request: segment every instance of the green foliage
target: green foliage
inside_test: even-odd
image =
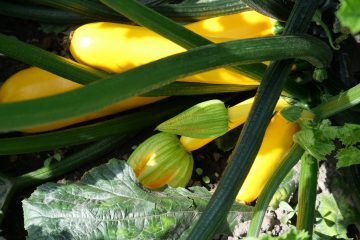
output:
[[[61,162],[62,157],[60,153],[59,152],[55,152],[53,155],[49,154],[48,155],[48,159],[47,157],[44,161],[44,167],[48,167],[50,166],[52,161],[55,160],[59,162],[60,160]]]
[[[309,239],[309,235],[304,231],[299,231],[293,228],[290,231],[283,235],[277,237],[273,237],[268,235],[263,236],[258,238],[254,237],[248,237],[243,240],[305,240]]]
[[[338,161],[336,166],[338,168],[350,166],[356,164],[360,164],[360,157],[359,159],[360,153],[360,149],[354,146],[350,146],[350,147],[342,149],[341,148],[337,154]]]
[[[290,106],[281,110],[281,114],[284,118],[290,122],[296,122],[301,116],[301,114],[303,110],[303,108],[299,106]]]
[[[351,207],[347,202],[345,198],[341,196],[337,196],[336,198],[331,194],[320,194],[318,197],[319,205],[317,209],[320,216],[317,220],[315,224],[314,232],[321,239],[348,239],[347,234],[347,229],[348,225],[352,224],[358,217]]]
[[[123,161],[113,159],[108,163],[93,169],[86,173],[79,182],[66,185],[62,184],[48,183],[41,186],[27,199],[23,201],[25,228],[28,232],[28,239],[106,239],[110,238],[127,239],[184,239],[187,235],[196,221],[204,210],[211,196],[205,188],[194,187],[187,190],[183,188],[166,188],[162,191],[151,191],[143,188],[138,182],[131,168]],[[239,204],[234,204],[227,218],[227,222],[220,231],[228,234],[240,220],[248,220],[252,214],[252,207]]]
[[[283,201],[282,200],[279,204],[279,208],[285,211],[287,213],[279,219],[282,224],[288,224],[290,219],[295,215],[297,210],[292,208],[287,202]]]
[[[324,121],[320,124],[315,126],[308,124],[304,124],[302,130],[295,134],[294,138],[295,142],[299,144],[306,150],[314,157],[318,160],[323,160],[339,147],[339,151],[336,152],[335,157],[338,160],[337,165],[338,168],[360,163],[360,159],[358,158],[360,150],[359,148],[360,138],[360,125],[354,124],[346,124],[343,126],[331,126],[329,121]],[[340,141],[342,147],[336,146],[336,141]]]
[[[340,6],[340,7],[336,14],[340,21],[342,25],[349,28],[353,34],[354,34],[360,31],[360,10],[359,12],[360,6],[360,2],[357,0],[342,0]]]

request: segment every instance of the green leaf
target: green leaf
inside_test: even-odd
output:
[[[360,143],[360,125],[354,124],[346,124],[343,126],[331,126],[329,121],[323,121],[322,123],[316,126],[311,126],[307,124],[304,124],[303,129],[294,135],[294,141],[298,143],[314,157],[318,160],[322,160],[332,153],[332,151],[337,150],[338,147],[335,146],[335,140],[340,141],[343,145],[343,147],[339,149],[335,157],[338,160],[337,167],[343,167],[348,166],[359,163],[358,156],[360,150],[356,145]]]
[[[279,204],[279,208],[280,208],[286,211],[290,212],[295,211],[287,202],[283,201],[282,200]]]
[[[336,14],[340,21],[342,25],[349,28],[353,34],[354,34],[360,31],[360,11],[359,13],[360,6],[360,2],[357,0],[342,0],[340,6],[339,10],[336,13]]]
[[[257,238],[258,237],[248,237],[243,240],[305,240],[309,239],[309,237],[308,233],[302,230],[303,231],[299,231],[293,228],[290,231],[283,235],[277,237],[273,237],[269,235],[262,236]]]
[[[346,167],[356,164],[360,164],[360,157],[359,159],[360,153],[360,149],[354,146],[350,146],[350,147],[342,149],[340,149],[336,156],[336,157],[338,160],[337,164],[336,165],[337,168]]]
[[[330,194],[320,194],[318,197],[319,205],[317,209],[321,217],[315,224],[314,232],[321,236],[325,236],[322,238],[341,239],[348,239],[347,235],[347,226],[353,223],[355,215],[353,213],[351,206],[346,203],[345,199],[339,197],[335,200],[334,196]]]
[[[354,124],[345,124],[339,132],[339,137],[341,141],[344,145],[348,146],[356,144],[360,142],[360,125]]]
[[[284,118],[290,122],[294,122],[298,120],[301,116],[301,114],[303,110],[303,108],[299,106],[290,106],[281,110],[281,114]]]
[[[217,137],[224,134],[228,129],[228,113],[227,109],[222,101],[218,100],[209,100],[204,102],[197,104],[179,114],[172,118],[162,123],[155,128],[160,131],[161,131],[194,138],[206,138]]]
[[[298,143],[300,145],[308,152],[314,157],[320,161],[321,160],[325,159],[326,156],[332,152],[335,148],[334,144],[330,141],[328,139],[324,139],[324,137],[321,131],[316,129],[305,129],[300,131],[294,135],[294,141]]]
[[[204,210],[212,195],[205,189],[198,187],[188,189],[180,188],[165,188],[162,192],[144,189],[138,182],[131,168],[123,161],[112,159],[109,163],[96,167],[85,174],[79,182],[67,185],[63,184],[48,183],[41,186],[27,199],[23,201],[25,228],[28,232],[28,239],[156,239],[184,239],[187,235],[196,221]],[[227,222],[220,231],[228,234],[240,220],[248,220],[252,214],[252,207],[239,204],[234,204],[227,218]]]

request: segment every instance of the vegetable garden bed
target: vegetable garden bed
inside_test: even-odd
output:
[[[357,1],[286,1],[230,0],[222,1],[94,0],[58,1],[4,1],[0,5],[0,92],[0,239],[170,239],[358,239],[360,227],[359,175],[360,131],[359,119],[360,85],[360,61],[358,5]]]

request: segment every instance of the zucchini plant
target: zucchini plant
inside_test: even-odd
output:
[[[285,186],[281,182],[299,161],[301,165],[298,190],[293,185],[290,190],[298,192],[296,220],[288,218],[291,230],[278,239],[342,238],[357,235],[349,230],[353,226],[360,230],[357,211],[349,212],[350,204],[360,210],[359,194],[349,193],[349,203],[328,193],[317,194],[319,167],[333,162],[338,177],[334,177],[332,185],[349,182],[357,193],[360,134],[359,115],[360,89],[357,33],[360,25],[357,18],[359,3],[351,0],[334,1],[226,0],[222,1],[106,0],[85,0],[63,1],[33,0],[14,1],[0,0],[0,13],[6,20],[27,19],[38,23],[69,24],[74,29],[67,46],[56,53],[14,38],[0,28],[0,58],[12,58],[31,66],[12,75],[0,85],[0,155],[6,159],[15,159],[19,156],[41,156],[42,152],[61,149],[71,152],[63,158],[44,167],[34,165],[22,172],[15,172],[12,161],[0,162],[0,230],[4,227],[4,236],[11,239],[13,233],[5,225],[18,194],[29,188],[32,193],[22,195],[25,228],[28,239],[211,239],[218,233],[231,235],[239,222],[249,221],[247,239],[272,239],[278,236],[259,236],[263,219],[270,202],[282,202],[272,197]],[[240,126],[241,133],[230,146],[234,146],[214,193],[203,187],[193,186],[192,176],[197,163],[196,155],[207,144]],[[135,133],[148,128],[159,131],[138,146],[127,156],[116,155],[116,148],[121,148]],[[76,183],[50,183],[54,179],[58,179],[93,161],[98,166],[110,151],[115,158],[88,171]]]

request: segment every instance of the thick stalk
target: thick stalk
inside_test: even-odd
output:
[[[13,179],[14,189],[18,189],[31,186],[34,186],[67,173],[81,166],[102,156],[126,139],[126,135],[124,135],[120,137],[115,137],[102,140],[93,144],[86,148],[60,161],[50,165],[49,167],[44,167],[31,172],[27,173]]]
[[[289,16],[291,9],[292,6],[285,1],[281,0],[241,0],[245,3],[252,8],[259,12],[263,14],[282,21],[286,21]]]
[[[360,103],[360,84],[357,84],[357,85],[353,87],[348,90],[343,92],[338,95],[331,97],[326,101],[323,103],[312,109],[312,111],[316,116],[316,120],[320,120],[328,117],[342,111],[352,107]]]
[[[115,103],[132,97],[141,95],[166,85],[174,81],[178,78],[228,65],[270,60],[286,59],[299,57],[309,61],[318,67],[325,67],[331,59],[331,52],[325,44],[316,38],[304,35],[305,36],[281,36],[245,39],[204,46],[158,60],[107,78],[102,81],[98,81],[81,88],[56,95],[25,101],[0,104],[0,131],[4,132],[34,127],[76,117],[95,112]],[[279,75],[273,82],[264,84],[270,87],[270,94],[274,88],[274,99],[270,98],[274,105],[269,107],[273,109],[278,99],[290,67],[291,61],[286,60],[288,68],[281,63]],[[214,59],[208,56],[217,56]],[[272,72],[274,68],[270,66]],[[280,91],[277,95],[276,90]],[[138,81],[130,81],[135,79]]]
[[[318,161],[309,154],[305,153],[302,158],[301,161],[300,179],[299,186],[298,208],[297,221],[296,226],[298,230],[303,230],[307,231],[311,239],[312,237],[314,221],[315,206],[317,185],[318,167]]]
[[[7,1],[0,1],[0,14],[2,15],[31,20],[36,21],[48,23],[63,24],[67,24],[72,23],[70,24],[90,22],[92,19],[74,13],[46,7],[33,5],[30,5]]]
[[[188,239],[208,239],[212,238],[220,224],[224,221],[227,214],[237,194],[249,171],[259,149],[267,126],[271,118],[275,106],[284,85],[292,64],[293,60],[284,60],[271,63],[261,83],[256,96],[255,101],[248,119],[241,133],[240,137],[232,154],[231,159],[217,188],[206,209],[188,237]],[[284,30],[284,34],[303,33],[307,30],[318,5],[318,1],[297,1],[295,5]]]
[[[129,113],[125,113],[112,119],[107,120],[93,124],[44,133],[25,136],[4,138],[0,138],[0,155],[6,155],[45,151],[58,148],[91,142],[114,136],[129,134],[134,131],[138,131],[147,127],[154,126],[186,109],[197,103],[210,99],[219,98],[217,95],[211,95],[207,96],[177,97],[167,99],[137,111],[132,111]]]
[[[304,151],[299,144],[295,144],[285,158],[281,164],[272,175],[272,176],[264,188],[257,201],[255,207],[253,216],[250,225],[247,236],[250,237],[258,237],[263,219],[265,215],[266,211],[273,196],[277,190],[282,181],[290,170],[294,167],[303,154]]]

